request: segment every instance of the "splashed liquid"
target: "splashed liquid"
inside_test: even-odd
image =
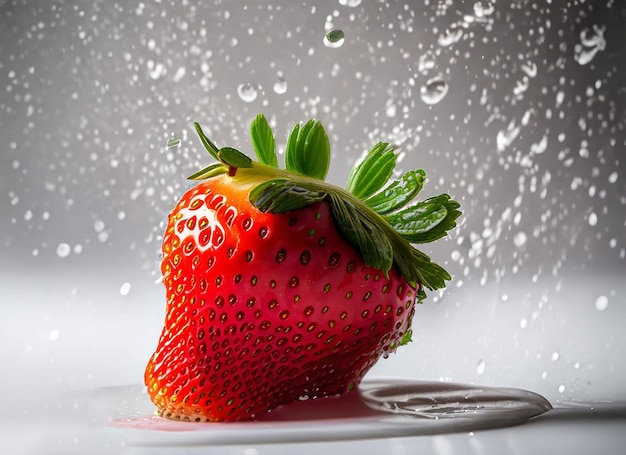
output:
[[[441,78],[437,77],[428,80],[425,85],[421,87],[420,91],[420,95],[423,102],[427,104],[432,105],[439,103],[446,95],[448,93],[449,87],[447,83]]]
[[[520,424],[551,409],[550,403],[539,395],[520,389],[493,388],[438,382],[431,382],[395,379],[365,380],[358,388],[358,393],[348,393],[341,396],[314,400],[296,401],[279,407],[250,421],[219,423],[194,423],[171,420],[153,415],[154,409],[144,389],[138,386],[109,387],[97,390],[90,400],[93,407],[108,417],[108,425],[120,431],[126,442],[135,445],[175,444],[180,445],[208,446],[218,444],[248,444],[367,439],[427,435],[495,428]]]
[[[514,423],[520,423],[552,409],[550,403],[540,395],[525,390],[509,388],[496,388],[448,383],[433,383],[402,380],[387,380],[378,382],[369,382],[362,385],[360,391],[363,401],[373,409],[406,415],[425,417],[437,419],[446,418],[466,417],[478,422],[494,425],[499,421]]]
[[[583,30],[580,35],[580,44],[575,47],[575,51],[576,53],[575,58],[580,65],[585,65],[589,63],[593,60],[597,53],[605,49],[606,47],[606,41],[604,37],[605,27],[594,25],[592,31],[588,29]]]

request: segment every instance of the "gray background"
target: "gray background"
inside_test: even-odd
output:
[[[424,167],[430,178],[423,196],[449,191],[465,210],[459,228],[446,240],[423,248],[456,276],[446,292],[433,293],[414,318],[415,342],[376,366],[372,374],[514,386],[534,389],[555,402],[624,400],[625,350],[626,194],[626,94],[625,7],[623,2],[511,2],[284,1],[216,2],[0,1],[0,289],[0,361],[16,366],[17,376],[1,377],[9,396],[16,390],[46,391],[142,382],[143,368],[157,341],[165,304],[158,271],[160,239],[167,213],[190,183],[184,178],[210,161],[193,134],[192,121],[199,121],[217,144],[234,146],[249,153],[248,124],[261,111],[273,124],[281,147],[295,121],[320,118],[330,134],[334,160],[329,180],[344,183],[351,163],[378,140],[393,142],[403,154],[401,168]],[[325,47],[323,37],[331,27],[345,31],[345,42],[338,48]],[[424,95],[431,80],[448,89],[437,103]],[[241,84],[250,84],[257,97],[250,102],[239,95]],[[167,149],[167,139],[181,138],[181,148]],[[21,405],[21,414],[35,414],[34,406]]]

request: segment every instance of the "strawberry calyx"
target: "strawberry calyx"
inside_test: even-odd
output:
[[[433,290],[445,287],[445,282],[451,278],[448,272],[413,245],[435,241],[443,237],[456,226],[456,220],[461,214],[458,203],[445,194],[414,202],[426,180],[426,172],[421,169],[407,171],[392,181],[398,155],[388,143],[379,142],[352,168],[345,190],[325,181],[330,161],[330,146],[327,134],[319,121],[312,120],[294,126],[288,138],[285,151],[285,169],[279,167],[274,134],[264,115],[260,113],[252,123],[250,129],[251,138],[258,162],[232,147],[219,148],[205,135],[199,123],[193,123],[204,147],[217,162],[208,166],[188,177],[193,180],[202,180],[225,174],[233,179],[233,184],[250,186],[249,199],[253,206],[265,213],[283,213],[303,208],[323,200],[329,203],[335,223],[342,234],[361,254],[365,263],[387,274],[394,265],[411,286],[416,287],[420,284],[418,299],[422,300],[425,296],[422,287]]]

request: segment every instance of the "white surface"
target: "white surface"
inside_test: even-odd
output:
[[[544,394],[557,408],[525,425],[509,428],[428,436],[377,439],[384,435],[407,435],[387,422],[370,433],[377,438],[365,441],[361,422],[343,422],[343,428],[335,421],[299,426],[299,431],[312,431],[321,439],[326,428],[330,429],[328,439],[344,439],[348,430],[356,440],[289,444],[290,436],[282,444],[273,444],[271,432],[265,444],[242,437],[242,444],[211,447],[211,453],[252,455],[270,453],[366,453],[434,453],[444,455],[452,453],[589,453],[614,453],[626,440],[623,430],[626,420],[623,386],[622,333],[624,309],[617,305],[610,306],[600,316],[611,314],[603,333],[588,334],[584,330],[586,319],[565,321],[568,325],[555,332],[547,331],[540,337],[505,334],[507,324],[514,322],[526,306],[521,302],[508,316],[496,305],[492,314],[483,319],[473,317],[473,326],[467,327],[468,305],[454,306],[454,298],[464,298],[451,292],[444,300],[419,307],[415,323],[414,342],[397,354],[379,363],[367,378],[392,375],[416,379],[440,379],[524,388]],[[3,274],[6,303],[0,307],[1,364],[4,372],[0,392],[0,447],[7,453],[54,454],[81,453],[182,453],[170,445],[191,443],[194,439],[155,432],[133,433],[103,424],[103,413],[120,403],[94,400],[94,392],[141,382],[144,365],[156,342],[162,319],[161,286],[126,274],[121,270],[112,270],[104,281],[101,274],[63,280],[63,273],[36,274],[36,287],[31,276]],[[570,342],[579,359],[595,363],[596,369],[573,369],[579,376],[567,384],[581,384],[561,392],[537,374],[556,363],[552,357],[537,359],[537,368],[521,372],[507,355],[523,350],[530,352],[561,339]],[[566,279],[560,294],[564,300],[555,299],[550,305],[555,308],[562,303],[571,305],[590,298],[596,291],[573,279]],[[489,349],[494,353],[481,375],[474,362],[465,360],[487,338],[513,343],[513,348]],[[515,286],[505,283],[495,289],[488,286],[470,293],[464,288],[467,299],[487,298],[503,291],[516,298]],[[615,279],[610,284],[622,296],[624,284]],[[449,313],[440,325],[433,323],[443,309]],[[201,447],[185,447],[184,453],[203,453]],[[133,282],[130,292],[119,292],[122,283]],[[561,376],[554,384],[567,380],[566,372],[554,371]],[[609,338],[615,341],[610,350],[604,344]],[[588,317],[597,316],[592,302]],[[157,447],[145,447],[152,437]],[[23,302],[38,302],[35,307]]]

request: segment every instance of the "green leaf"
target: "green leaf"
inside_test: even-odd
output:
[[[285,163],[287,170],[320,180],[324,180],[327,174],[330,162],[330,146],[328,137],[321,123],[312,119],[301,126],[296,124],[289,136],[285,152]]]
[[[332,213],[340,231],[344,236],[361,254],[366,264],[387,273],[393,264],[394,252],[390,240],[385,231],[383,226],[360,209],[338,194],[330,192],[329,196]]]
[[[202,143],[205,148],[211,155],[214,159],[219,161],[218,154],[218,149],[215,145],[204,133],[199,123],[194,121],[194,125],[198,135]]]
[[[249,168],[253,167],[251,158],[234,148],[230,147],[224,147],[218,150],[217,155],[218,160],[232,167],[237,168]]]
[[[208,166],[187,177],[187,179],[192,180],[202,180],[210,178],[227,172],[227,170],[222,163],[215,163]]]
[[[278,162],[276,152],[276,144],[273,132],[264,115],[259,113],[258,115],[252,123],[250,127],[250,134],[252,143],[257,157],[260,162],[269,166],[278,167]]]
[[[364,200],[365,203],[376,212],[382,215],[392,212],[401,208],[413,200],[422,189],[426,179],[426,173],[423,169],[410,170],[392,182],[385,188],[379,192]]]
[[[460,205],[459,203],[451,199],[449,195],[445,194],[440,195],[426,200],[421,203],[426,206],[430,205],[437,206],[437,205],[445,207],[446,211],[446,216],[442,221],[432,226],[432,228],[420,234],[415,235],[411,241],[413,243],[426,243],[434,241],[446,236],[449,231],[456,227],[456,220],[461,214],[459,209]]]
[[[250,202],[262,212],[277,213],[283,213],[302,208],[322,200],[326,197],[326,193],[322,191],[318,191],[299,185],[292,181],[281,179],[274,179],[265,182],[257,186],[250,192],[249,196]]]
[[[429,257],[417,249],[413,249],[413,262],[414,266],[419,272],[420,276],[419,280],[422,285],[431,290],[441,289],[447,285],[444,283],[452,278],[447,271],[437,264],[431,261]]]
[[[417,242],[421,235],[434,228],[446,218],[447,210],[443,204],[421,202],[405,209],[387,216],[385,218],[392,228],[405,239],[410,242]]]
[[[412,342],[412,329],[409,328],[404,334],[401,339],[399,343],[400,346],[404,346],[411,342]]]
[[[408,282],[414,285],[418,282],[423,286],[431,290],[439,289],[445,287],[445,282],[451,278],[447,271],[435,263],[432,262],[429,256],[407,243],[401,238],[394,240],[394,262],[398,268],[400,274],[406,278]],[[426,297],[422,294],[417,295],[422,299]]]
[[[389,144],[380,142],[370,150],[362,161],[353,167],[349,177],[346,189],[360,199],[364,199],[376,192],[386,184],[392,174],[396,164],[396,156]]]
[[[448,273],[412,244],[433,241],[446,235],[448,231],[456,226],[456,220],[460,215],[459,204],[446,193],[409,206],[425,184],[426,176],[424,170],[411,170],[389,183],[397,158],[387,143],[377,143],[351,172],[346,191],[324,182],[330,161],[330,146],[328,137],[321,123],[313,120],[295,125],[288,138],[285,156],[286,170],[278,169],[275,138],[264,116],[260,113],[249,127],[252,141],[259,162],[255,162],[236,149],[229,147],[219,149],[205,135],[198,123],[193,123],[204,147],[219,163],[213,164],[191,175],[190,179],[199,180],[226,173],[242,182],[263,181],[249,193],[251,203],[263,212],[282,213],[300,209],[323,200],[328,202],[338,229],[346,240],[358,250],[366,264],[387,274],[393,266],[414,287],[421,283],[417,297],[421,301],[425,296],[423,289],[437,289],[445,287],[446,281],[452,279]]]

